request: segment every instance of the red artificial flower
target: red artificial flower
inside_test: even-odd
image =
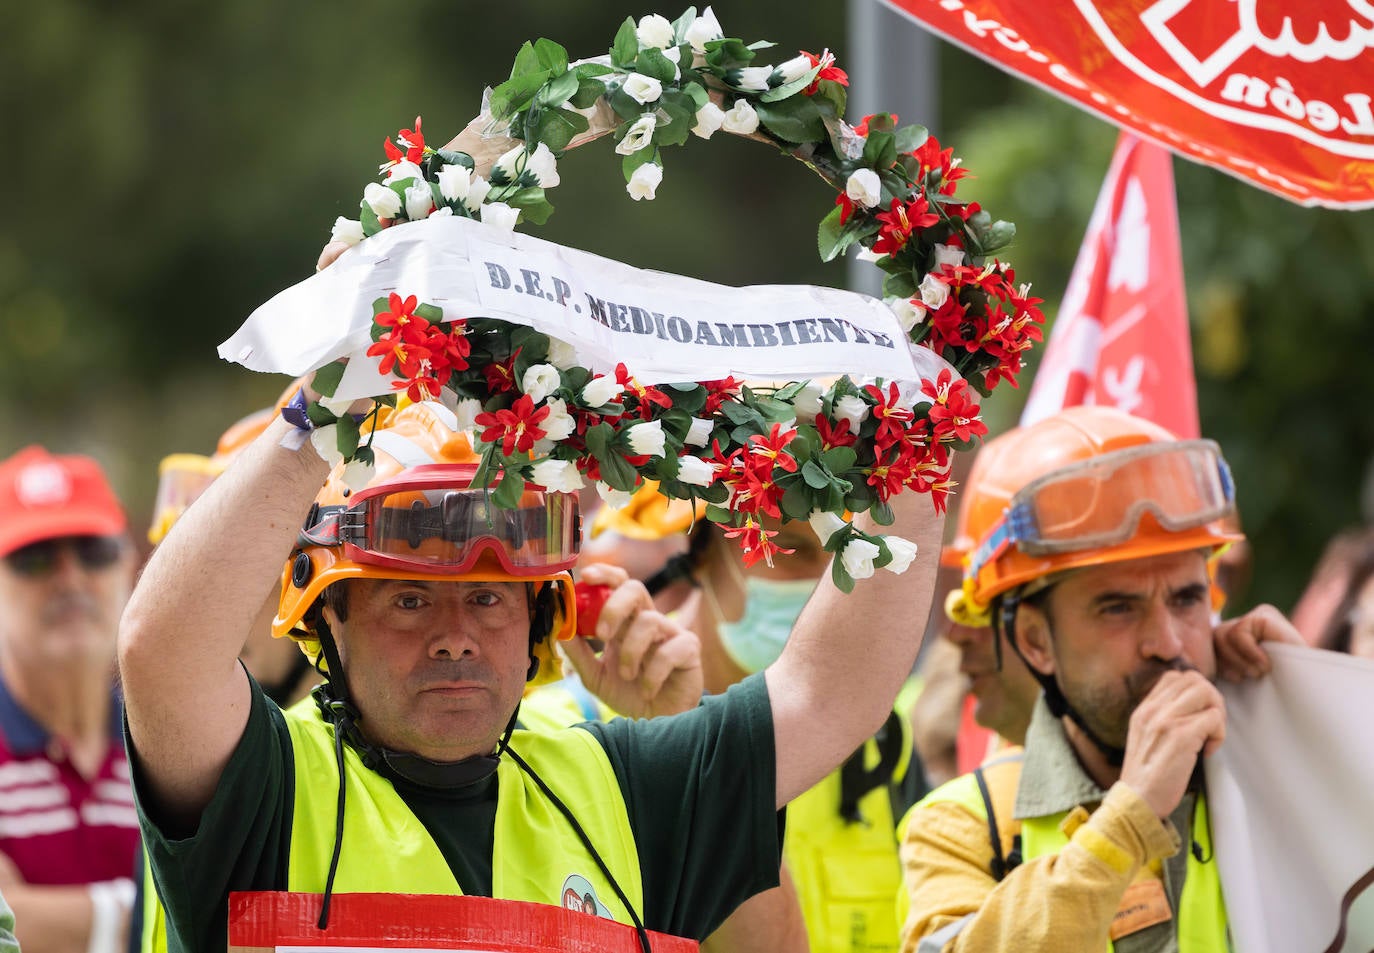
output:
[[[408,378],[414,376],[418,371],[420,362],[429,358],[429,350],[423,346],[415,328],[397,328],[384,334],[366,350],[366,354],[373,357],[381,356],[379,371],[384,375],[392,373],[394,367],[399,375]]]
[[[934,135],[930,135],[925,142],[911,153],[921,165],[922,180],[933,171],[939,173],[940,178],[939,193],[945,195],[952,195],[955,191],[957,181],[968,175],[968,170],[959,165],[953,157],[952,148],[941,150],[939,141]]]
[[[440,372],[440,376],[436,376],[434,365],[427,359],[419,361],[419,367],[405,380],[392,382],[393,390],[405,390],[410,400],[416,403],[432,400],[436,397],[451,372],[445,369]]]
[[[902,490],[912,476],[912,457],[910,448],[903,444],[897,444],[898,450],[891,460],[878,463],[864,471],[867,475],[866,483],[873,487],[879,499],[885,502]]]
[[[466,335],[464,321],[457,321],[452,323],[447,331],[438,326],[431,326],[425,345],[431,352],[431,358],[437,366],[441,365],[448,370],[464,370],[469,367],[468,358],[471,352],[471,344]]]
[[[972,400],[967,380],[952,380],[950,369],[943,369],[935,382],[922,380],[922,392],[934,401],[928,414],[934,439],[941,440],[951,437],[965,443],[974,436],[986,435],[987,427],[978,417],[980,406]]]
[[[807,57],[813,67],[820,66],[820,70],[814,80],[803,90],[803,94],[809,97],[814,95],[818,88],[820,81],[824,80],[836,82],[843,86],[848,86],[848,77],[845,71],[833,65],[835,61],[834,55],[827,48],[820,56],[804,51],[800,51],[803,56]]]
[[[616,382],[634,394],[638,402],[637,409],[643,421],[650,421],[653,416],[653,407],[657,406],[666,410],[672,408],[672,399],[655,387],[641,385],[628,371],[625,363],[619,363],[616,368]]]
[[[835,204],[841,207],[841,216],[840,221],[841,225],[846,224],[853,212],[857,204],[848,194],[847,189],[841,189],[838,194],[836,199]]]
[[[872,247],[873,252],[880,255],[891,255],[901,250],[907,243],[915,231],[934,225],[939,221],[939,215],[929,210],[929,205],[923,194],[906,202],[894,197],[887,212],[878,213],[875,217],[882,225]]]
[[[864,388],[865,392],[877,402],[872,411],[873,417],[880,422],[874,437],[876,450],[880,453],[904,439],[907,423],[914,419],[914,412],[909,408],[900,406],[898,402],[900,398],[899,388],[895,382],[889,384],[886,395],[878,386],[870,384]]]
[[[817,414],[815,421],[816,429],[824,450],[840,446],[853,446],[857,440],[857,434],[850,432],[850,422],[847,418],[840,420],[833,425],[825,413]]]
[[[762,559],[771,567],[773,554],[791,554],[796,550],[782,548],[772,542],[771,537],[777,535],[778,531],[764,529],[753,521],[752,516],[747,516],[743,526],[726,528],[725,537],[739,540],[743,552],[742,561],[747,568]]]
[[[513,389],[515,384],[513,367],[516,359],[522,348],[517,348],[505,361],[493,362],[483,368],[483,372],[489,391],[494,394]]]
[[[768,436],[756,434],[749,437],[748,448],[751,458],[748,468],[756,472],[770,474],[775,466],[787,472],[796,472],[797,463],[794,457],[785,451],[785,447],[798,435],[795,428],[789,428],[785,433],[781,431],[782,424],[774,423]]]
[[[536,441],[543,438],[547,433],[537,425],[549,415],[550,409],[547,404],[535,409],[531,398],[526,394],[517,399],[510,408],[476,415],[473,423],[484,428],[480,440],[490,443],[500,439],[503,455],[510,457],[514,452],[529,453]]]
[[[390,137],[384,141],[384,148],[389,161],[384,168],[400,161],[409,161],[417,164],[424,156],[425,143],[421,128],[421,117],[417,116],[414,129],[400,129],[395,138],[395,145]]]
[[[731,376],[724,379],[701,382],[706,389],[708,394],[702,413],[706,417],[714,416],[724,401],[735,398],[740,392],[742,383]]]
[[[388,309],[374,316],[373,321],[377,326],[401,329],[414,324],[428,325],[427,320],[416,315],[415,311],[418,306],[418,300],[416,296],[412,295],[404,299],[397,293],[390,293],[388,300]]]

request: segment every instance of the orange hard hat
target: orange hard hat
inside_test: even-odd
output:
[[[1044,577],[1067,570],[1196,549],[1217,553],[1228,544],[1243,538],[1234,525],[1234,490],[1229,470],[1215,442],[1204,440],[1181,441],[1163,427],[1112,408],[1081,405],[985,442],[976,460],[961,501],[971,547],[965,558],[963,589],[951,594],[945,609],[954,621],[987,625],[988,608],[995,597]]]
[[[376,463],[364,489],[350,489],[343,466],[335,469],[319,494],[283,573],[279,607],[272,624],[274,636],[295,638],[313,662],[321,651],[311,611],[327,587],[337,581],[362,578],[452,582],[459,579],[543,583],[537,588],[550,607],[549,632],[561,640],[573,637],[576,622],[574,592],[570,570],[581,544],[576,496],[526,487],[514,508],[499,508],[490,498],[495,488],[471,486],[479,460],[466,433],[456,429],[452,415],[437,403],[407,404],[386,415],[370,440]],[[557,677],[559,670],[548,638],[541,638],[535,654],[541,658],[541,681]]]

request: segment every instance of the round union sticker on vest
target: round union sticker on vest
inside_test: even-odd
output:
[[[599,916],[608,919],[612,919],[611,913],[599,900],[592,885],[587,878],[577,874],[571,874],[565,879],[561,891],[561,906],[566,909]]]

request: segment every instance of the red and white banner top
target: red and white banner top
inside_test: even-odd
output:
[[[1181,438],[1197,438],[1199,424],[1170,152],[1123,132],[1108,171],[1022,416],[1021,425],[1029,425],[1066,407],[1084,404],[1111,406],[1162,425]]]
[[[1211,165],[1303,205],[1354,208],[1374,207],[1374,3],[1364,0],[1090,0],[1050,3],[1039,0],[884,0],[939,35],[1115,123],[1198,162]]]

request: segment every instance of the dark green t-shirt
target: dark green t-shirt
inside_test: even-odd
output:
[[[635,837],[643,884],[645,926],[651,930],[699,939],[709,934],[746,898],[778,884],[783,816],[775,810],[775,754],[771,710],[763,677],[754,676],[687,713],[668,718],[590,723],[566,730],[588,730],[602,743],[615,772]],[[291,743],[283,714],[254,684],[248,723],[194,834],[183,838],[161,830],[143,795],[136,753],[130,742],[136,799],[153,873],[166,912],[170,951],[212,952],[226,949],[227,895],[232,891],[286,889],[294,786],[310,782],[295,777]],[[497,781],[495,776],[457,791],[436,793],[398,783],[396,788],[438,844],[465,893],[490,896]],[[332,793],[315,806],[316,811],[335,813]]]

